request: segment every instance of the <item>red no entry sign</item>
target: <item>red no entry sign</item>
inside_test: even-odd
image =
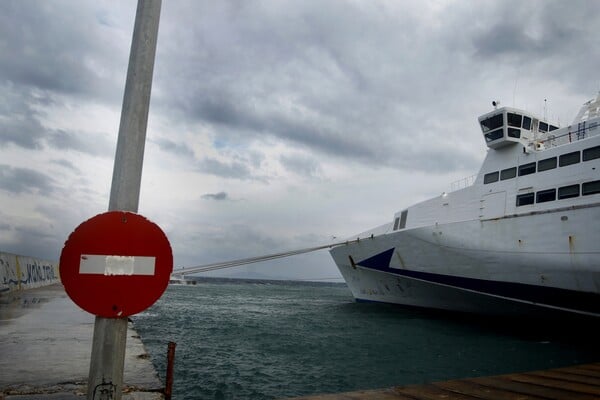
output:
[[[138,313],[149,307],[162,295],[168,284],[173,265],[172,251],[168,239],[160,227],[142,216],[131,212],[111,211],[96,216],[84,222],[75,229],[66,242],[61,254],[59,268],[62,282],[69,297],[81,308],[93,314],[104,317],[124,317]]]

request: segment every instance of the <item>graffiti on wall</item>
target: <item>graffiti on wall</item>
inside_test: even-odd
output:
[[[21,282],[26,284],[30,283],[34,283],[43,282],[51,280],[56,280],[57,278],[54,272],[54,268],[52,265],[33,263],[35,264],[31,264],[27,263],[26,266],[26,272],[23,274],[25,279],[22,279]]]
[[[58,270],[58,264],[49,261],[37,259],[32,257],[18,256],[13,254],[0,252],[0,294],[13,291],[47,285],[58,281],[59,277]]]

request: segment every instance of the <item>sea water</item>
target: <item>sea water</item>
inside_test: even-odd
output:
[[[400,385],[558,367],[599,360],[600,348],[596,342],[600,329],[592,322],[564,323],[560,321],[530,322],[522,320],[472,317],[449,313],[441,314],[381,304],[355,302],[348,288],[343,284],[278,281],[206,280],[193,285],[172,285],[154,306],[133,318],[135,327],[142,338],[163,381],[165,377],[167,348],[169,340],[177,343],[175,359],[174,399],[272,399],[314,394],[389,387]]]

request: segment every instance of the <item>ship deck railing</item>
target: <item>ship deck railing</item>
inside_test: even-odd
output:
[[[479,174],[475,174],[458,180],[451,183],[450,186],[450,192],[453,192],[473,185],[478,175]]]
[[[547,137],[537,142],[543,144],[545,148],[551,148],[560,146],[595,136],[600,134],[600,124],[598,121],[594,121],[589,124],[582,123],[578,124],[577,129],[572,131],[570,130],[567,132],[556,136],[551,134]]]

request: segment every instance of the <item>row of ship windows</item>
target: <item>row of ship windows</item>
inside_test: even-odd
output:
[[[523,116],[519,114],[507,112],[507,125],[512,127],[521,128],[528,130],[532,130],[532,118],[527,116]],[[484,133],[501,127],[504,125],[504,121],[503,114],[498,114],[482,121],[481,122],[482,129]],[[544,132],[560,129],[556,126],[552,125],[542,121],[539,121],[538,130]]]
[[[541,172],[552,169],[557,168],[557,157],[552,157],[539,161],[521,165],[518,168],[514,167],[489,173],[484,176],[484,184],[487,184],[516,177],[518,171],[518,176],[522,176],[536,173],[536,165],[537,167],[537,172]],[[583,150],[583,155],[581,158],[581,152],[579,151],[563,154],[558,157],[558,166],[562,167],[578,163],[582,160],[587,161],[600,158],[600,146],[596,146],[594,147]]]
[[[536,203],[540,203],[577,197],[581,194],[582,196],[596,194],[600,193],[600,180],[587,182],[580,185],[578,184],[571,185],[558,188],[543,190],[533,193],[529,193],[517,195],[516,200],[516,207],[521,206],[530,205]]]

